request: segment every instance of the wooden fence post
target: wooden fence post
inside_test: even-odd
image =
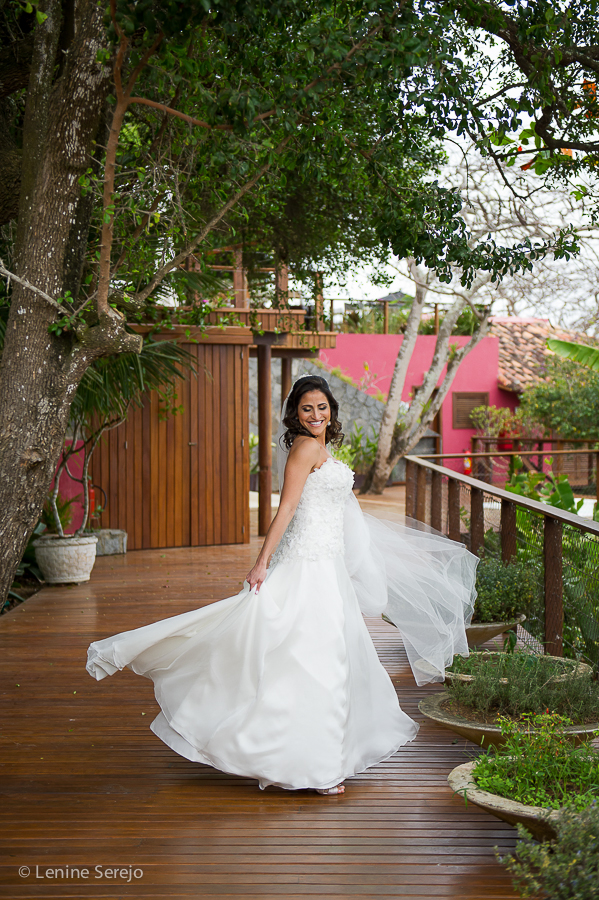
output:
[[[478,555],[480,550],[484,548],[484,514],[483,501],[484,495],[482,490],[478,488],[471,488],[470,526],[471,544],[470,549],[473,554]]]
[[[272,489],[272,446],[271,373],[271,349],[270,344],[259,344],[257,346],[258,372],[258,422],[259,442],[258,446],[259,466],[259,525],[258,532],[261,536],[266,534],[271,523],[272,517],[271,499]]]
[[[422,523],[426,523],[426,483],[427,469],[423,466],[417,466],[417,484],[416,505],[415,518]]]
[[[544,520],[544,584],[545,606],[545,653],[561,657],[563,653],[563,575],[562,542],[563,530],[561,522],[547,515]]]
[[[281,357],[281,408],[292,387],[292,357]]]
[[[414,518],[416,481],[416,464],[406,459],[406,485],[405,508],[405,515],[410,518]]]
[[[448,535],[450,539],[458,542],[461,540],[460,525],[460,483],[453,478],[449,478],[448,483]]]
[[[431,526],[439,532],[442,528],[442,473],[432,470],[431,497]]]
[[[516,510],[516,505],[512,502],[502,499],[501,502],[501,541],[502,561],[507,564],[516,556],[517,552]]]

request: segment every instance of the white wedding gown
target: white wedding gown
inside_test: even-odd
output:
[[[394,688],[377,655],[361,613],[357,594],[369,595],[361,601],[367,612],[381,612],[387,603],[387,589],[375,557],[368,555],[369,565],[355,566],[368,540],[361,512],[352,492],[353,474],[344,464],[331,458],[309,475],[294,516],[274,554],[266,580],[257,594],[245,583],[240,594],[193,611],[90,644],[87,671],[98,680],[126,666],[153,680],[161,711],[150,727],[156,735],[181,756],[228,772],[258,779],[261,788],[274,784],[287,789],[328,788],[386,758],[415,736],[419,728],[400,708]],[[438,661],[439,638],[433,638],[432,658],[425,657],[423,680],[435,680],[447,656],[468,651],[462,638],[472,584],[448,586],[454,591],[451,614],[434,610],[441,632],[451,634]],[[360,520],[353,532],[352,560],[347,561],[348,506],[356,514]],[[454,548],[453,557],[464,558],[465,548],[433,535],[432,539]],[[396,545],[410,546],[404,537],[387,528]],[[430,626],[428,611],[416,630]],[[432,537],[416,531],[419,540]]]

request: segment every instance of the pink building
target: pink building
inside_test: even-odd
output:
[[[442,407],[438,429],[441,436],[441,448],[443,453],[460,453],[470,451],[470,437],[475,433],[468,420],[472,408],[485,404],[515,408],[518,403],[517,395],[500,387],[498,383],[499,338],[490,336],[483,339],[462,363]],[[370,381],[367,391],[375,396],[378,392],[387,395],[396,358],[403,340],[403,335],[339,334],[336,349],[320,351],[320,358],[327,366],[337,367],[356,382],[365,384]],[[432,361],[436,340],[435,335],[419,335],[410,362],[402,400],[409,401],[414,388],[421,385]],[[468,337],[453,337],[451,342],[461,347],[468,341]],[[448,460],[447,464],[453,468],[458,464]],[[439,385],[445,372],[444,368]]]

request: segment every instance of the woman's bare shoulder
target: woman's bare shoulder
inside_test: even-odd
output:
[[[317,441],[310,437],[298,435],[295,439],[289,453],[288,464],[293,461],[294,463],[314,465],[319,460],[321,452],[320,447]]]

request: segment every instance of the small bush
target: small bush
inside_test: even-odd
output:
[[[537,574],[534,567],[515,560],[504,564],[499,558],[485,557],[479,564],[477,571],[476,588],[478,594],[474,609],[473,622],[480,623],[511,620],[526,612],[534,602],[537,592]]]
[[[464,706],[487,715],[508,716],[515,718],[528,714],[539,715],[549,710],[563,716],[567,716],[576,723],[599,721],[599,687],[590,675],[579,676],[575,673],[559,681],[551,681],[557,670],[549,666],[544,658],[526,653],[507,654],[503,666],[492,665],[480,666],[470,682],[455,681],[446,685],[447,690],[459,706]]]
[[[526,716],[524,724],[517,724],[507,719],[500,719],[501,730],[506,742],[501,748],[495,748],[478,758],[473,773],[474,780],[481,789],[524,804],[552,809],[558,809],[567,806],[580,810],[585,808],[599,796],[599,754],[588,744],[581,749],[564,733],[564,728],[572,724],[570,719],[550,713],[537,716]]]
[[[522,826],[518,826],[519,841],[515,850],[515,856],[498,857],[506,866],[512,877],[515,889],[525,898],[537,898],[541,900],[597,900],[599,880],[599,804],[595,802],[582,812],[578,813],[569,809],[562,809],[556,822],[557,840],[537,844]]]

